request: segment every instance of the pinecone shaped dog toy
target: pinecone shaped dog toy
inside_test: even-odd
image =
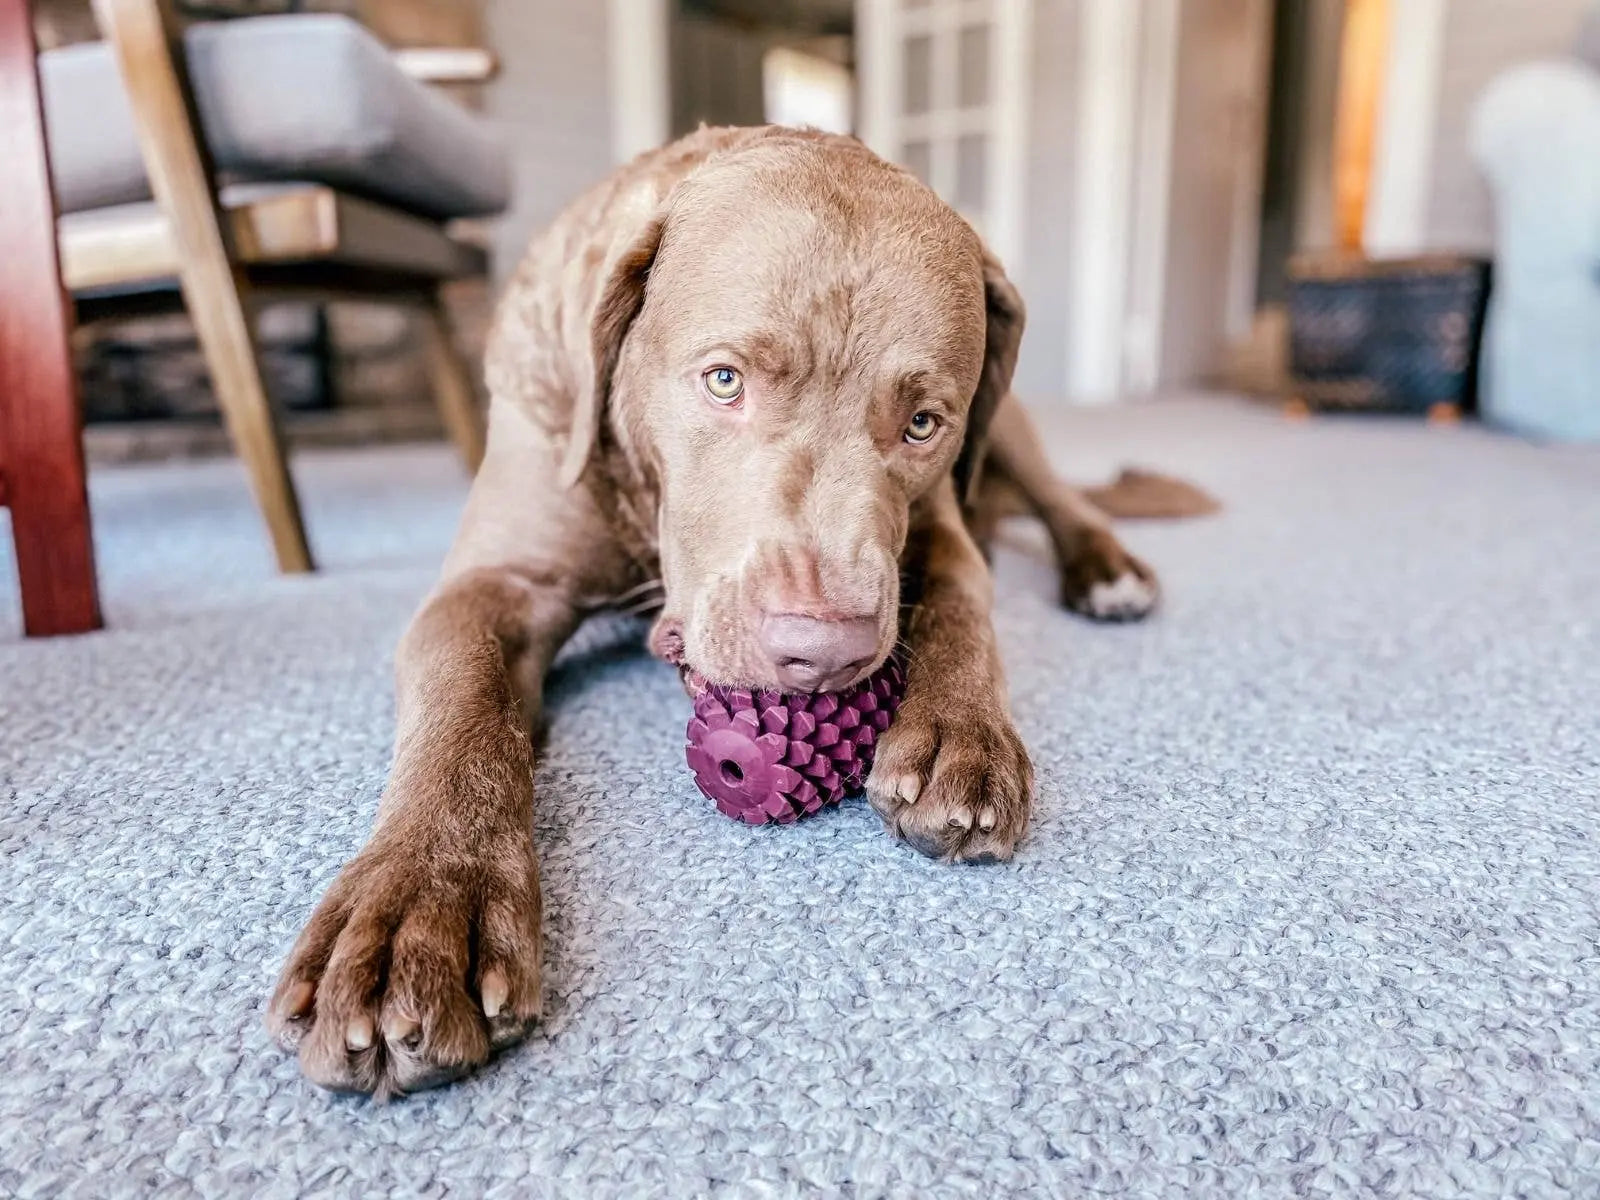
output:
[[[893,657],[871,676],[841,693],[783,694],[769,690],[753,691],[700,683],[694,698],[694,715],[687,727],[686,759],[699,788],[725,814],[752,825],[791,822],[839,802],[845,795],[860,790],[871,767],[877,741],[889,727],[904,692],[904,670]]]

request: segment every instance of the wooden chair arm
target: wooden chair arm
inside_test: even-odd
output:
[[[410,77],[426,83],[439,85],[480,84],[493,79],[499,72],[499,60],[490,50],[477,47],[418,47],[397,49],[393,52],[395,63]]]

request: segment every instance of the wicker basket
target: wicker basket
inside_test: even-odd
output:
[[[1290,366],[1294,397],[1311,407],[1424,413],[1447,406],[1466,411],[1473,405],[1478,351],[1489,284],[1488,263],[1481,259],[1453,256],[1377,261],[1351,257],[1297,257],[1289,266]]]

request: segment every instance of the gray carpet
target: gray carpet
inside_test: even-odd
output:
[[[1396,422],[1299,423],[1220,401],[1061,416],[1050,435],[1062,463],[1092,477],[1127,459],[1186,471],[1229,503],[1221,518],[1128,532],[1166,577],[1170,603],[1149,625],[1098,629],[1055,610],[1041,540],[1022,526],[1000,557],[999,621],[1020,722],[1040,769],[1036,827],[1012,865],[951,870],[890,843],[862,801],[791,829],[750,831],[719,816],[695,792],[680,759],[687,705],[673,677],[601,627],[559,676],[537,814],[548,910],[547,1026],[466,1084],[381,1107],[309,1088],[261,1030],[261,1003],[300,921],[368,827],[388,756],[390,649],[448,539],[464,487],[442,447],[303,456],[299,468],[325,575],[277,580],[234,464],[103,470],[93,484],[110,633],[49,643],[22,643],[8,577],[0,585],[0,1194],[34,1197],[134,1195],[849,1196],[1561,1196],[1600,1190],[1600,455]]]

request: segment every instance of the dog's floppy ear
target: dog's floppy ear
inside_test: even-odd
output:
[[[626,334],[643,305],[648,277],[661,241],[665,223],[664,215],[651,218],[629,246],[611,262],[609,274],[599,297],[591,323],[591,343],[593,375],[586,393],[577,397],[560,469],[560,480],[563,486],[572,487],[581,479],[602,438],[614,377]]]
[[[1019,293],[1009,280],[997,259],[985,247],[983,261],[986,316],[986,335],[983,367],[968,414],[964,442],[953,469],[958,497],[964,505],[972,503],[975,497],[987,444],[988,426],[999,405],[1010,389],[1025,322],[1025,307]]]

